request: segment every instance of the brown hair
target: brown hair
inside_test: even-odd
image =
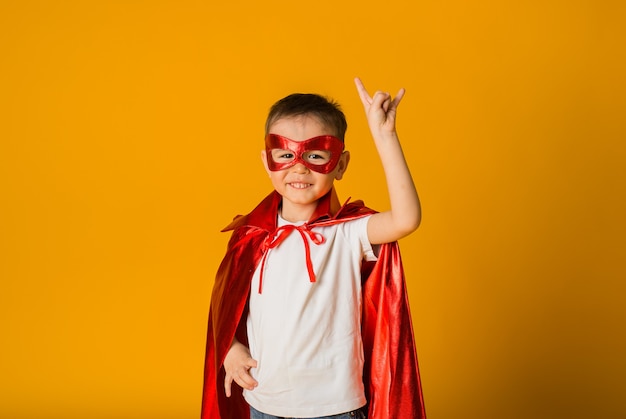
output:
[[[337,102],[317,94],[310,94],[297,93],[286,96],[275,103],[270,109],[265,126],[265,130],[266,136],[269,132],[269,127],[280,118],[307,115],[315,117],[321,122],[335,131],[334,134],[343,141],[347,127],[347,122],[345,116]]]

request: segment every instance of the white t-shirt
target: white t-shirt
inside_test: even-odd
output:
[[[333,415],[357,409],[366,403],[362,379],[363,365],[363,352],[361,336],[361,306],[362,302],[360,269],[362,260],[377,260],[367,237],[368,216],[328,227],[313,227],[313,231],[325,237],[325,243],[315,245],[307,235],[316,282],[311,283],[306,266],[303,237],[295,230],[278,246],[268,252],[262,281],[262,292],[258,293],[261,262],[253,275],[247,329],[251,354],[259,366],[249,371],[259,384],[253,391],[244,390],[245,400],[257,410],[272,415],[286,417],[309,417]],[[279,217],[279,227],[290,223]]]

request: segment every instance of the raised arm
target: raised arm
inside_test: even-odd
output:
[[[396,130],[396,120],[397,108],[405,93],[402,88],[393,99],[389,93],[377,91],[371,97],[360,80],[356,77],[355,82],[361,100],[363,104],[371,132],[384,169],[391,208],[389,210],[372,215],[368,223],[368,239],[373,244],[387,243],[395,241],[409,234],[417,229],[421,220],[421,209],[418,195],[401,147]]]

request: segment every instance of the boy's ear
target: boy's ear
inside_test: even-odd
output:
[[[335,177],[336,180],[341,180],[346,171],[350,160],[350,155],[349,151],[344,151],[338,163],[337,164],[337,171]]]
[[[270,172],[267,162],[267,156],[266,151],[265,149],[261,151],[261,158],[265,169],[269,176]]]

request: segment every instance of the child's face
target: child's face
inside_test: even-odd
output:
[[[341,151],[332,140],[314,140],[314,148],[320,146],[319,150],[308,150],[301,156],[294,156],[303,159],[293,164],[293,150],[273,149],[262,152],[262,159],[274,187],[283,197],[283,217],[286,217],[285,211],[294,210],[302,217],[306,217],[309,211],[313,212],[319,199],[331,190],[335,179],[341,179],[346,170],[349,159],[349,153]],[[334,135],[333,131],[313,116],[304,115],[282,118],[274,122],[268,132],[298,142],[302,142],[315,137]],[[276,139],[275,143],[280,145],[280,140]],[[270,166],[274,169],[279,170],[270,170]],[[271,153],[269,159],[267,153]]]

